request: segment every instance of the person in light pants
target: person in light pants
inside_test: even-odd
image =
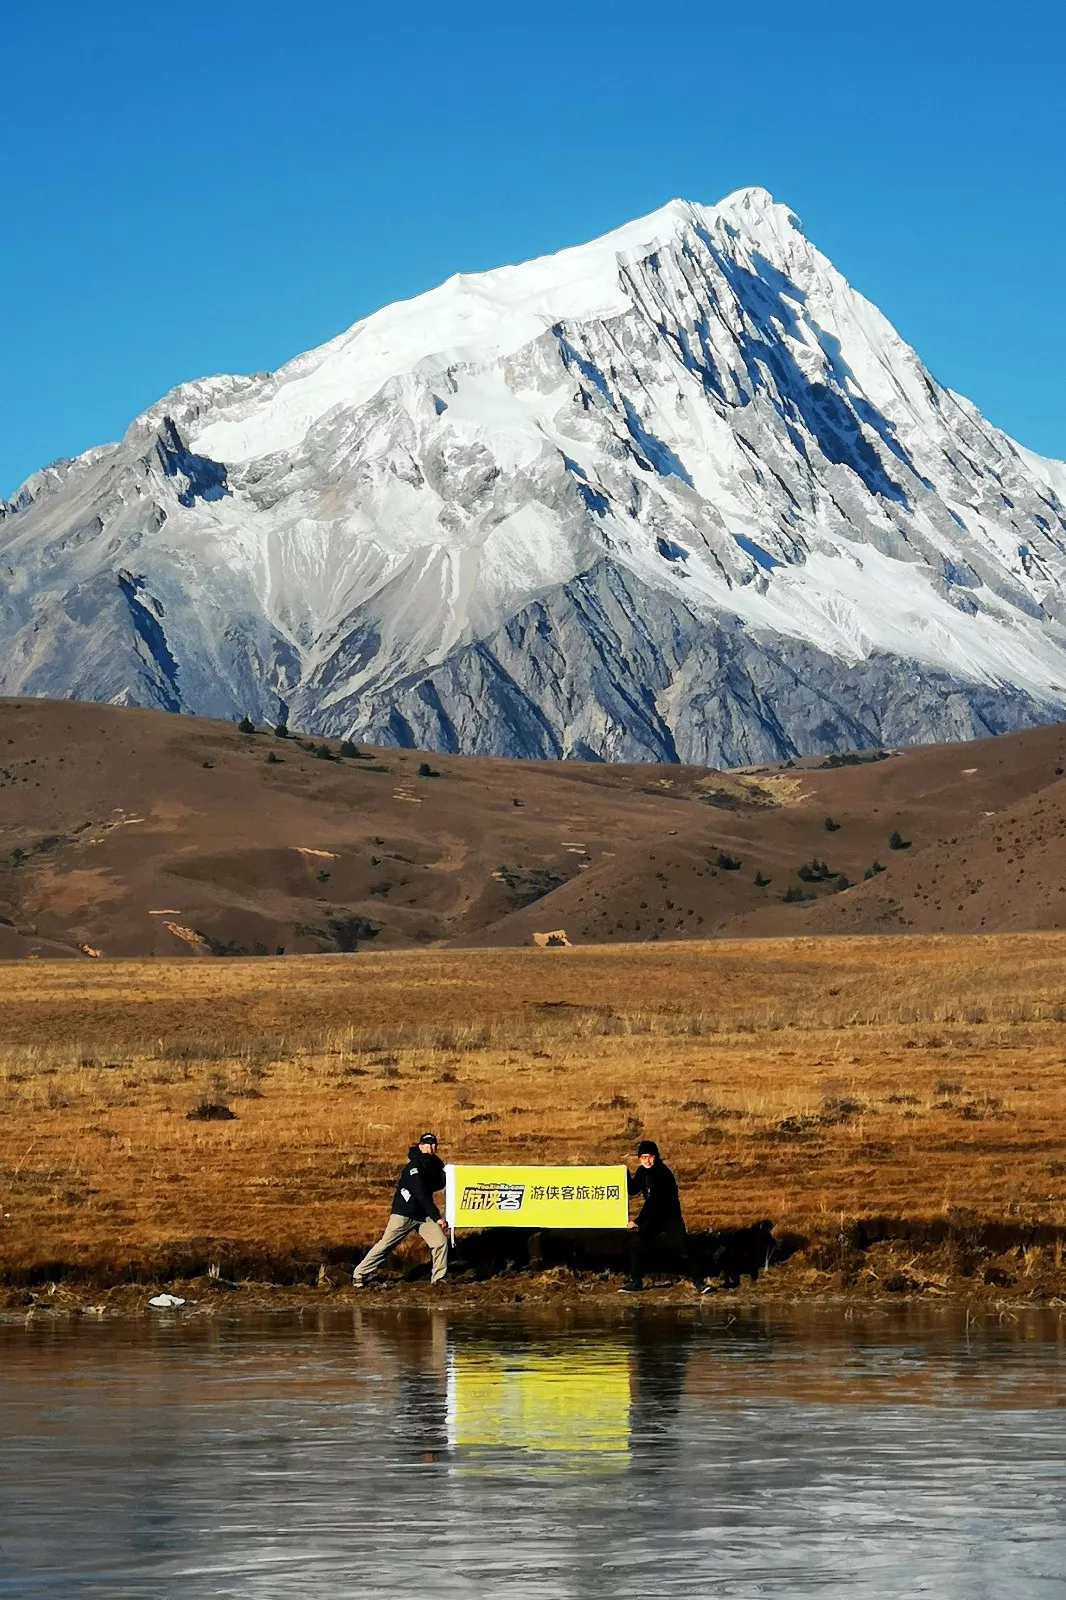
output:
[[[448,1262],[448,1241],[440,1213],[433,1196],[446,1185],[445,1169],[437,1154],[437,1140],[435,1134],[426,1131],[409,1150],[406,1164],[398,1180],[388,1221],[381,1237],[353,1271],[353,1285],[362,1289],[384,1260],[408,1234],[416,1230],[430,1250],[432,1259],[431,1284],[440,1283],[446,1275]]]

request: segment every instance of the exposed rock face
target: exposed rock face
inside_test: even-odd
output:
[[[359,726],[367,740],[452,751],[549,759],[564,756],[622,761],[648,759],[727,767],[784,759],[795,754],[965,739],[1032,726],[1050,719],[1046,707],[1020,689],[957,680],[938,668],[878,652],[849,665],[801,639],[755,631],[732,618],[702,620],[680,600],[648,587],[607,558],[574,580],[532,603],[488,639],[452,652],[440,666],[396,685],[386,705]]]
[[[794,217],[761,190],[744,190],[711,209],[679,201],[590,245],[517,267],[461,279],[382,311],[276,373],[184,384],[134,422],[123,441],[36,473],[0,515],[0,692],[102,700],[224,716],[282,717],[311,730],[435,748],[506,755],[740,763],[874,744],[966,738],[1066,717],[1066,466],[1026,453],[930,376],[883,319],[805,239]]]

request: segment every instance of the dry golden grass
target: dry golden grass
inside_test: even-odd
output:
[[[642,1134],[656,1137],[681,1181],[689,1226],[734,1225],[769,1216],[780,1226],[809,1229],[841,1216],[934,1217],[961,1206],[986,1218],[1066,1222],[1066,935],[794,940],[533,951],[436,951],[285,960],[30,964],[0,968],[0,1269],[19,1271],[51,1261],[114,1268],[199,1250],[268,1260],[358,1245],[377,1231],[408,1143],[424,1124],[437,1128],[444,1158],[617,1162]],[[200,1123],[187,1115],[203,1099],[227,1102],[236,1120]]]

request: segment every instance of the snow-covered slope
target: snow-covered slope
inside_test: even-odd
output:
[[[122,441],[36,473],[0,516],[0,693],[83,697],[220,715],[283,716],[312,730],[480,753],[740,762],[882,742],[960,738],[1066,716],[1066,466],[1022,450],[932,377],[889,325],[805,238],[793,214],[752,188],[709,208],[679,200],[592,243],[516,267],[453,279],[419,298],[387,307],[275,373],[183,384],[134,422]]]

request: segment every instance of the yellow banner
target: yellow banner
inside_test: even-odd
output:
[[[445,1216],[451,1228],[515,1227],[597,1229],[625,1228],[628,1220],[627,1171],[624,1165],[573,1167],[470,1165],[447,1165]]]

